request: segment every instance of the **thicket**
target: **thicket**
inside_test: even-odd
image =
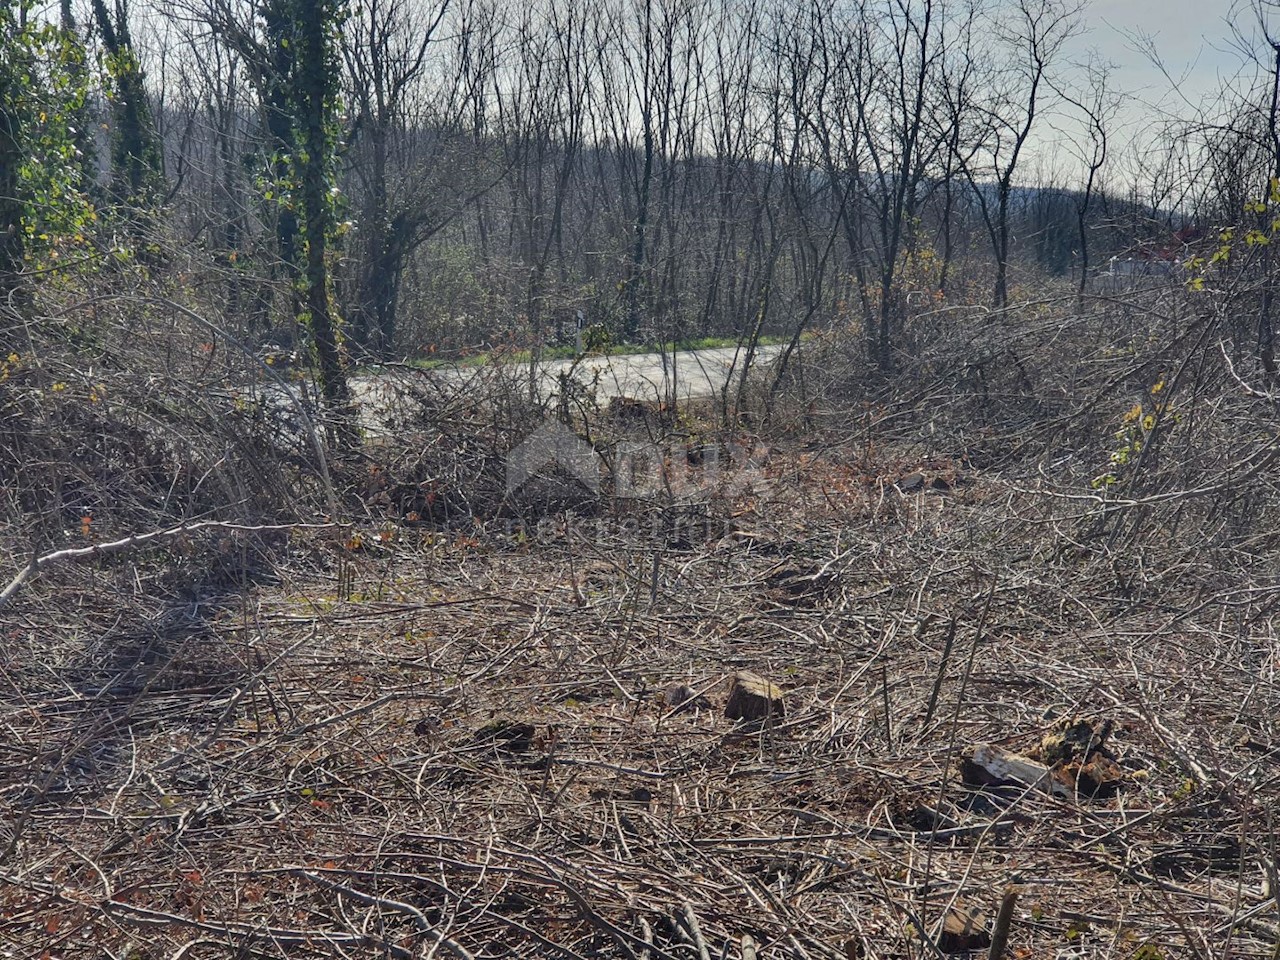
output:
[[[1063,47],[1079,28],[1079,10],[1054,0],[999,5],[733,4],[716,16],[697,2],[628,5],[543,3],[506,16],[495,4],[276,1],[256,8],[218,0],[185,0],[142,9],[63,3],[56,19],[24,2],[5,11],[0,137],[6,536],[27,554],[202,518],[249,524],[366,513],[370,495],[414,505],[400,512],[464,522],[499,509],[501,456],[545,416],[598,402],[589,383],[547,398],[510,382],[519,366],[491,372],[465,418],[441,384],[391,386],[388,360],[453,358],[470,349],[533,363],[548,344],[666,343],[727,334],[743,345],[738,369],[760,367],[718,398],[718,427],[805,428],[820,410],[930,404],[929,430],[953,422],[949,451],[970,456],[975,424],[991,422],[986,448],[1004,431],[1042,424],[1038,448],[1073,423],[1115,434],[1114,466],[1091,473],[1095,496],[1148,481],[1181,384],[1195,371],[1195,396],[1271,396],[1275,134],[1273,65],[1260,54],[1257,86],[1223,100],[1220,115],[1168,127],[1167,148],[1120,167],[1113,126],[1123,100],[1104,67],[1069,63]],[[1106,394],[1081,398],[1101,351],[1107,369],[1130,355],[1146,386],[1166,391],[1119,427],[1105,421]],[[1068,121],[1074,125],[1075,179],[1047,182],[1035,138]],[[369,391],[400,395],[401,446],[372,428]],[[1130,253],[1148,277],[1095,272],[1111,253]],[[385,386],[367,386],[378,361]]]
[[[793,864],[725,840],[701,803],[733,805],[736,779],[775,765],[838,783],[873,743],[912,771],[856,779],[871,838],[911,849],[856,893],[879,912],[881,954],[927,955],[904,878],[944,832],[952,876],[968,876],[988,831],[945,774],[972,675],[1009,714],[982,720],[991,740],[1035,728],[1041,699],[1110,704],[1142,727],[1128,734],[1152,778],[1147,812],[1118,826],[1078,806],[1080,840],[1051,832],[1063,810],[1037,808],[1043,844],[1165,895],[1232,912],[1257,879],[1253,934],[1275,886],[1269,793],[1242,750],[1273,751],[1276,480],[1275,246],[1280,220],[1279,51],[1259,18],[1257,83],[1224,93],[1218,114],[1175,123],[1139,158],[1117,146],[1120,96],[1105,71],[1066,60],[1079,11],[1061,0],[731,3],[689,0],[410,3],[406,0],[198,0],[39,8],[26,1],[0,8],[0,522],[0,608],[7,728],[0,810],[0,925],[38,955],[68,916],[123,951],[148,928],[176,955],[260,942],[270,956],[322,942],[409,956],[429,938],[449,948],[695,956],[694,925],[736,939],[747,916],[794,956],[830,955],[853,870],[797,830],[830,828],[827,798],[770,778],[745,816],[816,871],[795,893]],[[681,740],[646,736],[643,723],[671,721],[649,674],[771,662],[811,698],[787,729],[709,746],[691,806],[669,793],[665,827],[597,734],[626,726],[627,774],[691,769]],[[692,457],[750,442],[772,445],[763,492],[668,489],[639,504],[557,484],[507,491],[504,457],[549,419],[571,428],[615,466],[623,441],[651,440]],[[591,376],[536,379],[539,352],[582,329],[587,347],[732,337],[740,379],[683,408],[658,391],[615,403]],[[1198,957],[1230,949],[1236,926],[1199,930],[1164,900],[1142,920]],[[293,825],[360,852],[348,865],[293,867]],[[507,712],[577,710],[584,701],[603,716],[539,741]],[[458,798],[490,826],[503,889],[485,888],[475,823],[457,824]],[[1043,159],[1046,130],[1070,123],[1073,174],[1056,176]],[[365,894],[393,867],[424,906]],[[688,880],[688,913],[663,926],[663,883]],[[586,548],[568,534],[577,513],[619,522]],[[249,838],[267,866],[227,865],[228,836]],[[439,808],[439,836],[424,837],[391,822]],[[1213,833],[1190,857],[1146,847]],[[912,793],[939,797],[940,809],[876,805]],[[58,832],[76,807],[78,821],[73,865]],[[600,853],[592,868],[558,861],[569,847]],[[199,869],[168,857],[190,838]],[[1130,274],[1097,266],[1129,252]],[[1004,851],[982,867],[1002,884]],[[957,629],[974,652],[961,675]],[[469,350],[493,362],[449,368]],[[544,767],[512,765],[532,749]]]

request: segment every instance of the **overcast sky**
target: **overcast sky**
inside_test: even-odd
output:
[[[1134,153],[1157,141],[1165,120],[1198,116],[1198,108],[1212,102],[1224,83],[1235,81],[1248,88],[1256,68],[1247,66],[1241,40],[1233,28],[1234,19],[1247,37],[1256,34],[1256,21],[1248,6],[1255,0],[1091,0],[1085,8],[1082,32],[1071,40],[1064,55],[1077,64],[1096,58],[1111,65],[1110,87],[1128,98],[1122,112],[1109,129],[1111,171],[1123,180]],[[1059,105],[1031,145],[1031,179],[1050,177],[1061,183],[1080,175],[1079,153],[1084,131],[1072,112]],[[1153,61],[1151,51],[1156,52],[1164,70]]]
[[[1163,74],[1140,49],[1145,39],[1154,45],[1172,78],[1178,81],[1186,98],[1197,104],[1219,87],[1219,81],[1233,77],[1240,71],[1242,60],[1240,45],[1229,21],[1238,20],[1245,35],[1253,35],[1254,22],[1246,0],[1092,0],[1085,12],[1085,30],[1072,53],[1078,56],[1081,47],[1096,49],[1103,59],[1117,65],[1114,77],[1116,87],[1147,102],[1174,109],[1178,99]],[[1231,12],[1238,7],[1242,11],[1235,17]]]

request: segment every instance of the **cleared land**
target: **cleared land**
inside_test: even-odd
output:
[[[985,931],[1006,888],[1017,888],[1009,956],[1271,956],[1278,938],[1274,870],[1279,648],[1270,617],[1275,589],[1246,555],[1165,537],[1163,548],[1119,554],[1098,532],[1109,511],[1029,465],[988,468],[914,444],[876,442],[882,410],[821,443],[782,440],[730,497],[702,493],[663,503],[611,501],[527,521],[498,517],[460,532],[390,523],[294,532],[259,586],[173,605],[137,600],[123,619],[117,599],[133,590],[134,564],[103,565],[74,605],[62,605],[54,581],[36,581],[5,622],[4,886],[0,888],[0,933],[12,956],[688,957],[923,957],[985,947],[985,937],[941,933],[948,912],[975,910]],[[1118,773],[1113,795],[978,783],[963,761],[983,744],[1034,756],[1062,720],[1081,716],[1105,732]],[[730,676],[747,669],[782,688],[786,713],[753,724],[725,718]],[[213,549],[231,562],[241,548],[230,536]]]

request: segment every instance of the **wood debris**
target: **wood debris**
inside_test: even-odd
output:
[[[1059,797],[1081,795],[1092,798],[1103,798],[1113,795],[1126,781],[1126,773],[1105,745],[1113,727],[1108,721],[1096,726],[1079,717],[1069,717],[1058,722],[1031,752],[1031,756],[1022,756],[996,745],[981,745],[975,748],[965,760],[962,771],[966,783],[982,786],[1016,783],[1032,787]]]
[[[725,717],[735,720],[760,721],[768,719],[779,720],[785,716],[784,694],[781,689],[769,681],[755,674],[743,671],[733,677],[725,710]]]
[[[962,771],[965,782],[980,786],[994,786],[1016,784],[1034,788],[1055,796],[1069,798],[1072,792],[1057,778],[1049,767],[1023,756],[1015,754],[999,746],[987,744],[975,747],[966,759]]]
[[[991,937],[980,908],[974,905],[958,902],[946,912],[937,947],[944,953],[953,954],[983,949],[990,946]]]

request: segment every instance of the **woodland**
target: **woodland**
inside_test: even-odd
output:
[[[1280,382],[1274,332],[1280,277],[1280,16],[1274,0],[1239,0],[1228,13],[1241,68],[1206,95],[1158,107],[1088,45],[1088,5],[1074,0],[198,0],[16,0],[0,6],[0,958],[552,958],[922,960],[939,957],[1239,960],[1280,956],[1280,635]]]

